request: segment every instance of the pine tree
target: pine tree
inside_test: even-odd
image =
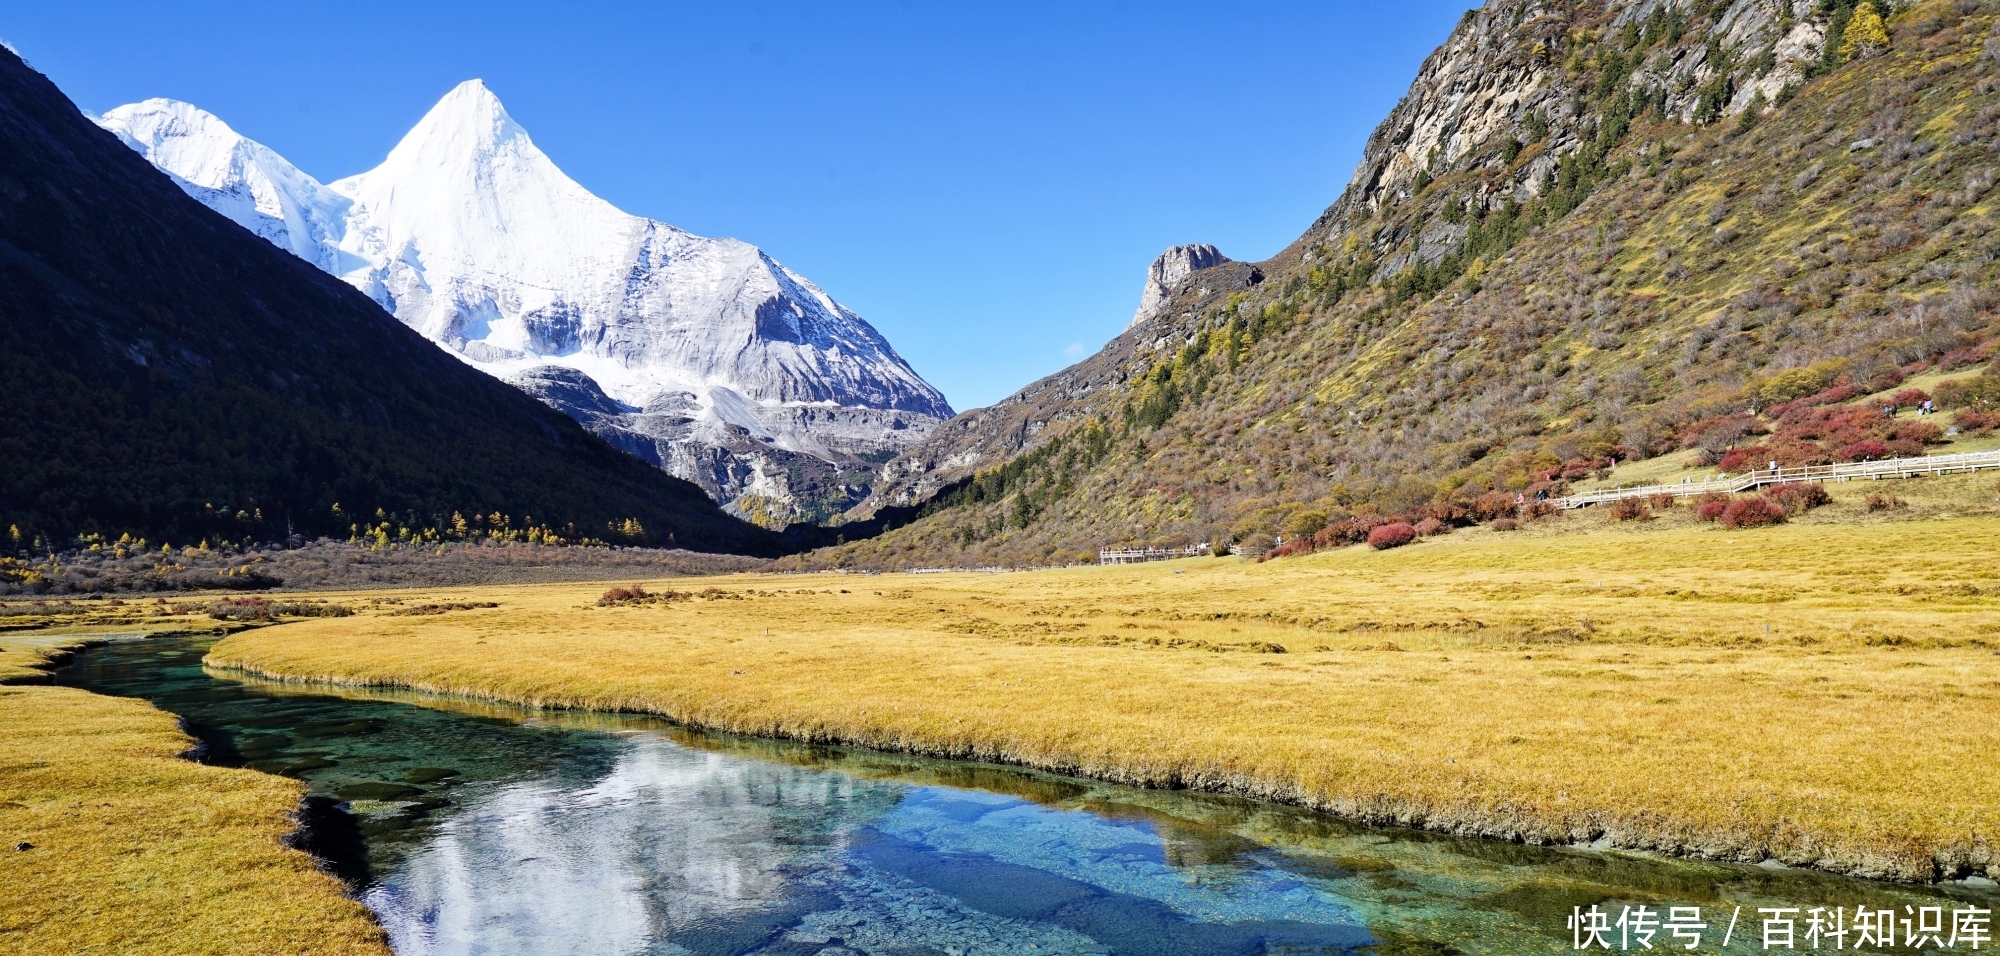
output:
[[[1844,60],[1864,58],[1888,47],[1889,39],[1884,22],[1872,2],[1863,1],[1856,9],[1843,31],[1839,48],[1839,56]]]

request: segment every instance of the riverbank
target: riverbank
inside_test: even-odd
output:
[[[176,718],[143,702],[61,687],[0,685],[0,954],[316,954],[384,956],[389,950],[371,916],[305,854],[281,843],[293,830],[304,787],[295,780],[250,771],[204,766],[181,758],[195,743],[178,728]],[[5,656],[26,656],[34,650],[15,640],[4,647]]]
[[[1978,777],[2000,735],[2000,591],[1990,577],[2000,520],[1965,517],[1882,525],[1790,526],[1728,532],[1704,525],[1538,536],[1466,532],[1385,553],[1358,548],[1259,565],[1229,558],[1003,575],[749,575],[647,583],[652,596],[599,607],[603,585],[409,591],[348,618],[311,620],[234,635],[214,647],[209,663],[285,680],[402,687],[533,705],[645,712],[716,730],[1018,764],[1118,782],[1232,792],[1320,809],[1354,820],[1545,844],[1583,843],[1697,857],[1815,867],[1869,877],[1927,882],[1993,872],[2000,797]]]

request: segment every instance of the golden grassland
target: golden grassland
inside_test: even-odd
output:
[[[1689,520],[1685,507],[1645,526],[1612,524],[1600,511],[1572,515],[1511,534],[1472,529],[1385,553],[1358,548],[1266,563],[1206,558],[1148,565],[1003,574],[749,575],[646,583],[674,601],[597,607],[602,584],[405,592],[403,608],[496,601],[500,606],[412,615],[388,604],[350,618],[311,620],[236,634],[215,645],[208,662],[282,679],[402,687],[543,706],[642,711],[713,729],[1020,764],[1129,783],[1229,791],[1324,809],[1352,819],[1535,842],[1585,843],[1736,860],[1774,860],[1876,877],[1925,881],[2000,870],[1993,830],[2000,804],[1989,775],[2000,728],[2000,584],[1995,578],[1998,518],[1912,504],[1923,520],[1880,520],[1859,510],[1862,491],[1973,488],[1966,478],[1835,488],[1840,502],[1801,524],[1731,532]]]
[[[387,954],[386,942],[362,905],[343,897],[338,882],[317,870],[307,854],[281,846],[304,788],[296,781],[249,771],[202,766],[178,757],[194,743],[178,729],[174,717],[140,701],[103,696],[68,687],[0,686],[0,917],[0,954]]]

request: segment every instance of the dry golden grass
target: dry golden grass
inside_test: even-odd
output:
[[[145,703],[58,687],[0,687],[0,954],[387,954],[386,942],[362,906],[343,897],[337,881],[315,869],[307,855],[281,846],[303,786],[282,777],[197,765],[176,756],[192,745],[171,716]]]
[[[259,629],[219,642],[209,661],[283,678],[409,687],[540,705],[654,712],[703,727],[940,755],[994,759],[1127,782],[1229,790],[1320,807],[1357,819],[1545,842],[1593,841],[1676,853],[1821,866],[1866,875],[1925,880],[1992,868],[2000,795],[1987,778],[2000,730],[2000,585],[1992,579],[1999,519],[1967,518],[1725,532],[1703,525],[1597,526],[1587,534],[1459,533],[1388,553],[1356,549],[1259,565],[1231,559],[1013,574],[748,576],[660,582],[651,589],[714,590],[706,597],[627,607],[595,607],[602,584],[411,593],[408,603],[497,600],[501,607],[413,617],[373,613]]]

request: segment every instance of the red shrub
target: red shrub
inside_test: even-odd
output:
[[[1866,510],[1871,513],[1887,510],[1906,508],[1908,504],[1898,496],[1875,493],[1868,493],[1864,499]]]
[[[1364,542],[1372,529],[1389,521],[1378,515],[1364,515],[1329,524],[1314,535],[1313,542],[1318,547],[1340,547]]]
[[[1753,417],[1746,413],[1732,413],[1700,419],[1687,425],[1680,431],[1677,444],[1682,448],[1701,447],[1715,449],[1726,447],[1744,435],[1753,433],[1759,427]]]
[[[1885,441],[1913,442],[1920,446],[1944,443],[1943,429],[1934,423],[1925,421],[1903,421],[1897,423],[1885,435]]]
[[[1723,472],[1737,472],[1764,467],[1771,453],[1770,447],[1761,445],[1730,449],[1720,457],[1716,464]]]
[[[1415,523],[1428,519],[1434,519],[1446,527],[1447,532],[1450,527],[1467,523],[1472,519],[1471,503],[1460,501],[1441,501],[1422,506],[1411,511],[1406,517]]]
[[[1836,459],[1845,462],[1854,462],[1879,460],[1891,457],[1889,450],[1882,442],[1874,440],[1864,440],[1839,449],[1835,454]]]
[[[1725,512],[1729,500],[1728,496],[1711,492],[1698,495],[1695,502],[1695,508],[1698,519],[1706,521],[1715,521]]]
[[[1396,522],[1377,527],[1369,532],[1367,541],[1370,546],[1379,550],[1403,546],[1415,540],[1418,532],[1407,522]]]
[[[1781,507],[1786,515],[1796,515],[1833,502],[1831,496],[1822,485],[1815,483],[1791,482],[1773,486],[1765,489],[1764,496]]]
[[[1494,519],[1490,525],[1491,529],[1498,532],[1507,532],[1517,530],[1518,524],[1514,518],[1502,518]]]
[[[1413,529],[1418,536],[1428,537],[1448,533],[1451,527],[1435,517],[1428,517],[1416,523]]]
[[[1984,435],[2000,427],[2000,411],[1969,410],[1958,413],[1954,420],[1954,425],[1963,433],[1974,435]]]
[[[1891,397],[1891,403],[1899,407],[1914,406],[1931,399],[1931,395],[1921,389],[1915,388],[1899,390]]]
[[[1643,500],[1636,498],[1624,498],[1613,502],[1611,508],[1611,514],[1617,521],[1649,520],[1653,518],[1652,511]]]
[[[1730,501],[1718,518],[1718,525],[1730,529],[1770,525],[1784,522],[1785,510],[1780,504],[1760,496],[1749,496]]]
[[[1646,499],[1649,506],[1655,511],[1669,510],[1677,506],[1678,500],[1674,494],[1664,492],[1651,495]]]

